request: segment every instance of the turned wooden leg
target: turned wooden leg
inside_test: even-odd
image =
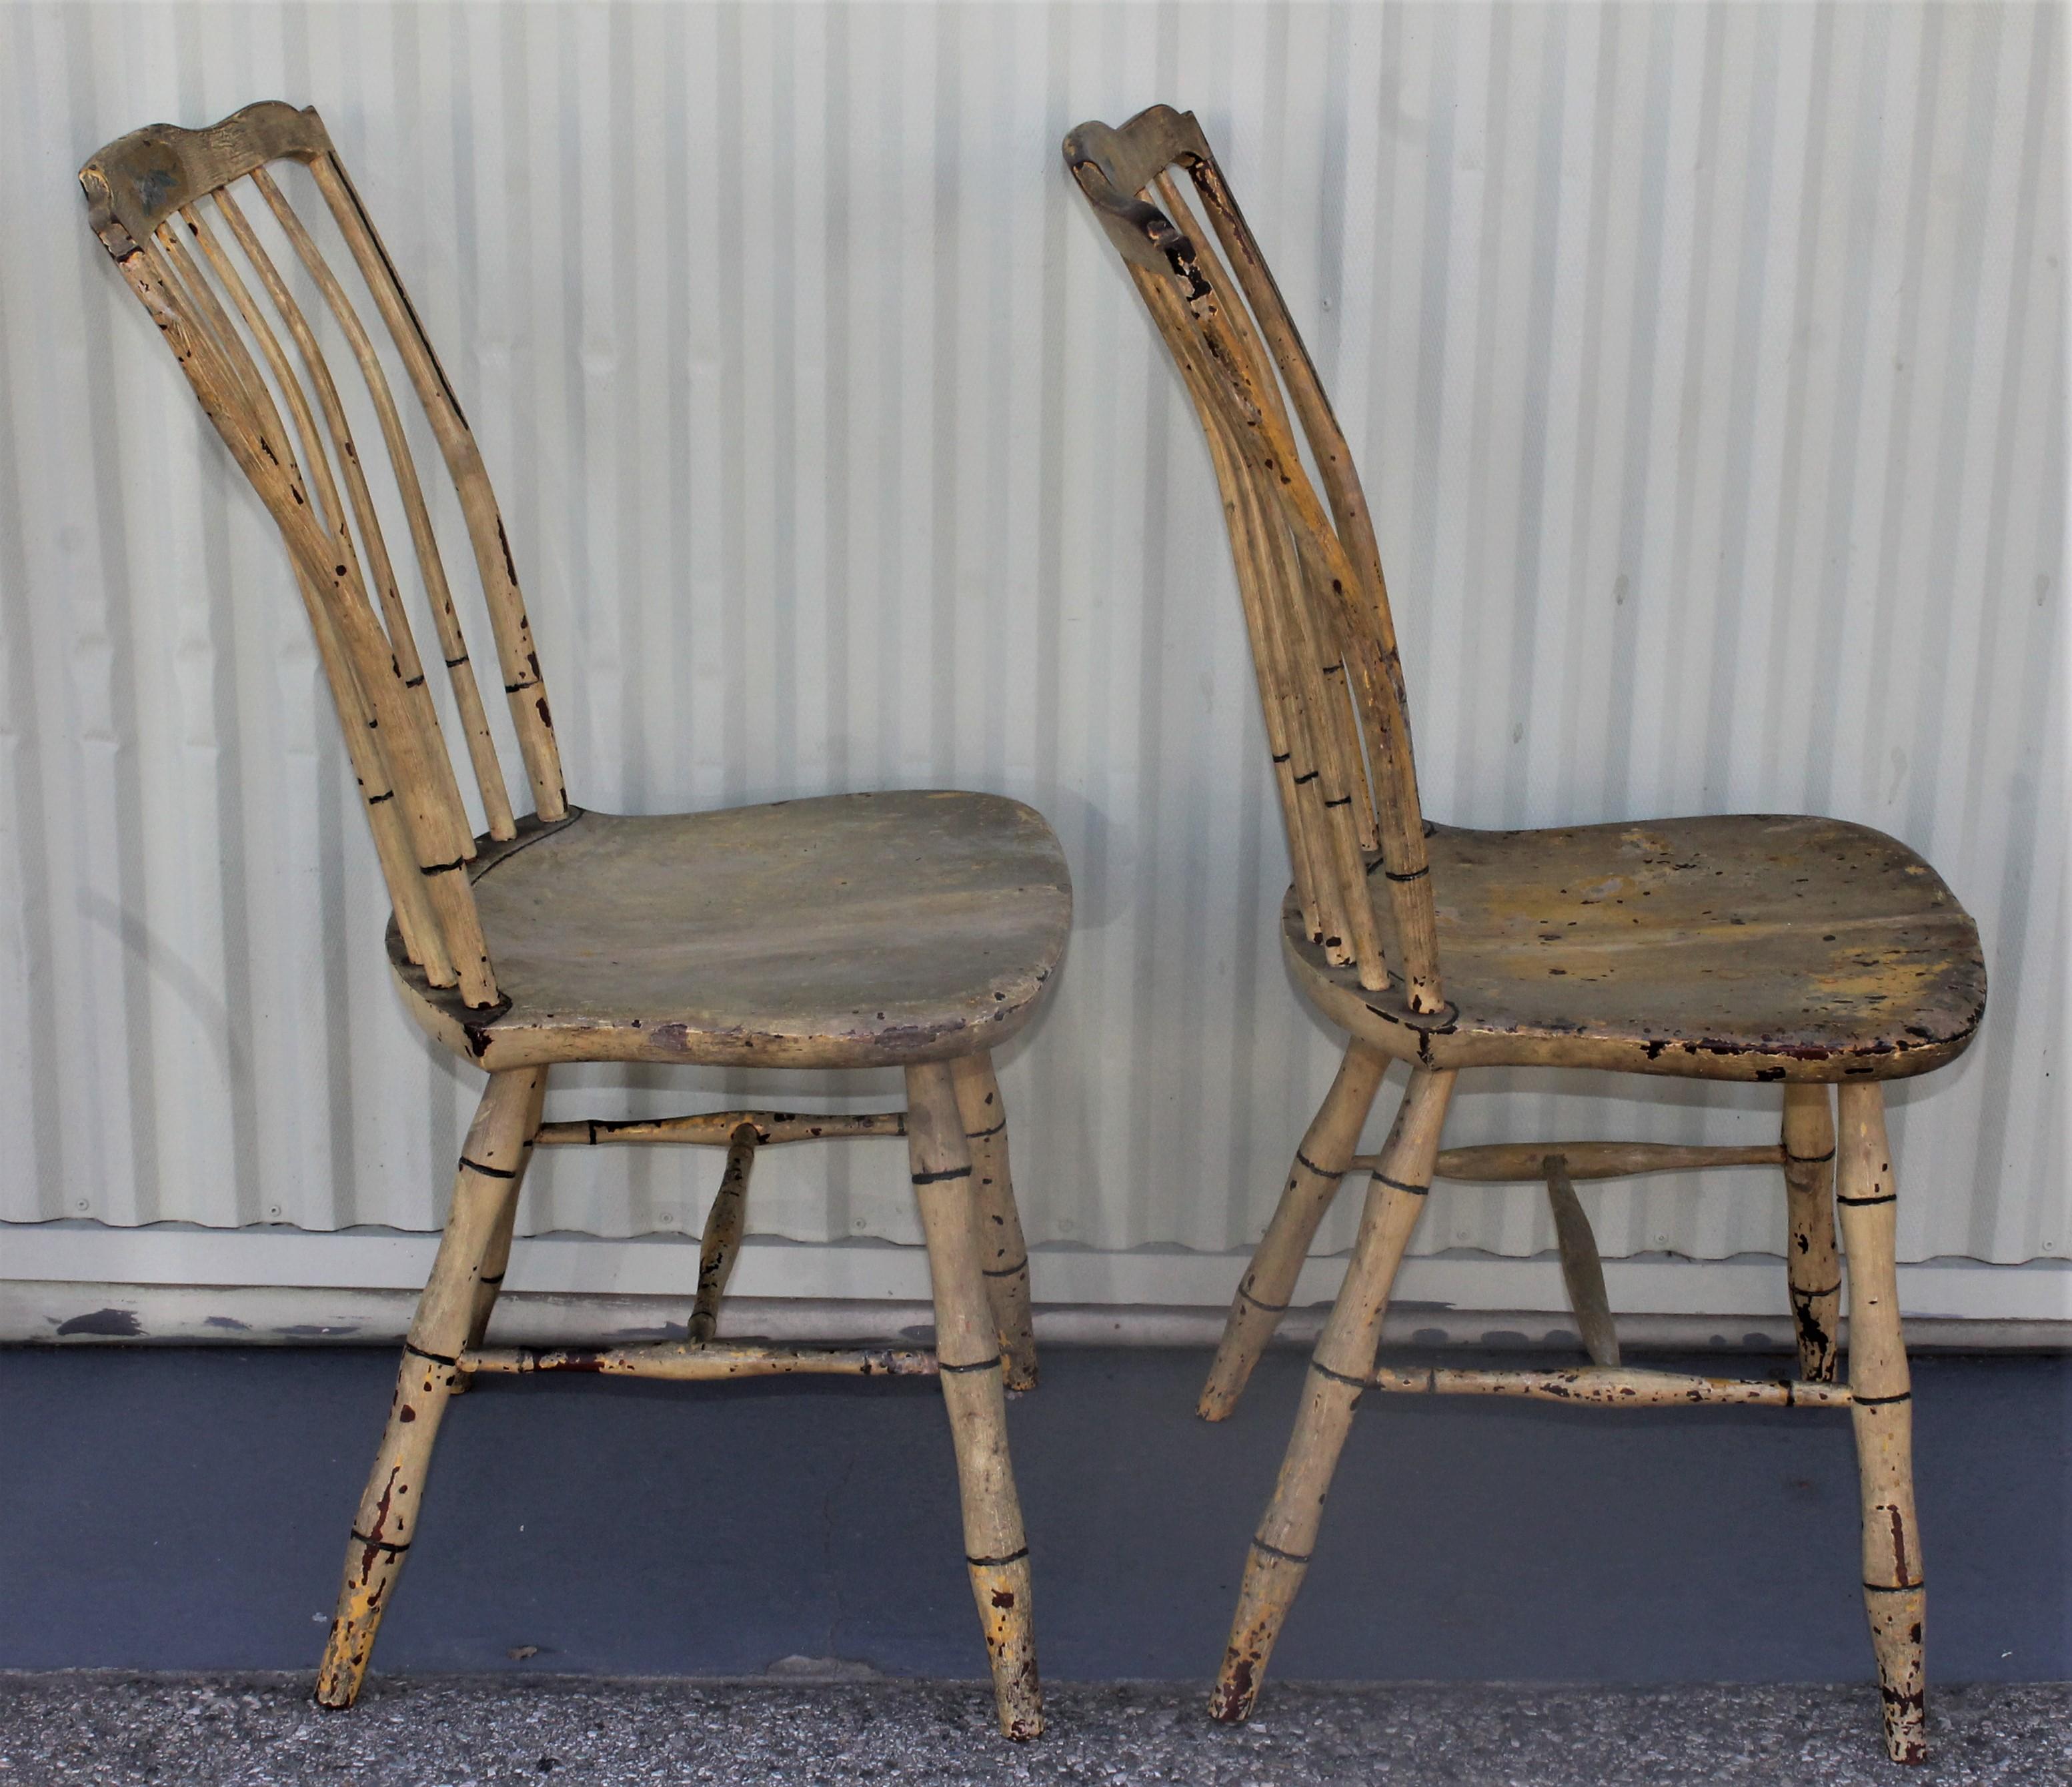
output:
[[[349,1707],[358,1694],[383,1612],[415,1531],[429,1462],[440,1421],[458,1377],[454,1362],[463,1348],[479,1306],[481,1274],[495,1234],[515,1197],[545,1069],[508,1071],[491,1077],[471,1128],[457,1171],[454,1200],[434,1267],[409,1332],[388,1422],[349,1540],[343,1585],[318,1679],[315,1698],[327,1707]]]
[[[959,1467],[966,1558],[993,1676],[1000,1727],[1011,1739],[1034,1738],[1042,1729],[1041,1693],[1034,1643],[1030,1560],[1008,1450],[1001,1344],[987,1291],[973,1196],[972,1155],[949,1067],[933,1064],[906,1069],[910,1163],[930,1258],[940,1377]]]
[[[1005,1112],[989,1054],[978,1054],[951,1064],[957,1105],[972,1158],[980,1246],[988,1295],[1005,1360],[1005,1388],[1013,1390],[1031,1390],[1038,1381],[1027,1250],[1013,1192],[1009,1163]]]
[[[721,1184],[709,1212],[701,1237],[699,1279],[693,1309],[687,1324],[686,1337],[689,1342],[704,1344],[715,1340],[721,1305],[746,1232],[746,1196],[758,1141],[755,1125],[746,1122],[737,1125],[730,1138]]]
[[[1350,1163],[1389,1059],[1380,1052],[1357,1038],[1350,1042],[1335,1079],[1299,1146],[1276,1212],[1235,1293],[1212,1366],[1198,1402],[1198,1413],[1204,1420],[1221,1420],[1229,1415],[1289,1303],[1316,1230]]]
[[[541,1121],[548,1072],[543,1067],[532,1076],[536,1081],[524,1121],[524,1141],[516,1178],[499,1209],[483,1259],[467,1343],[470,1348],[481,1346],[506,1274],[524,1174],[532,1159],[535,1140]],[[463,1375],[454,1386],[454,1394],[461,1394],[469,1387],[471,1379]]]
[[[1848,1365],[1861,1497],[1864,1594],[1881,1690],[1885,1741],[1890,1757],[1901,1763],[1925,1762],[1924,1575],[1912,1483],[1910,1380],[1902,1336],[1896,1283],[1896,1192],[1879,1085],[1845,1083],[1840,1087],[1838,1204],[1848,1266],[1849,1323]]]
[[[1310,1365],[1295,1427],[1274,1493],[1248,1557],[1238,1606],[1209,1711],[1216,1719],[1235,1723],[1249,1716],[1279,1630],[1306,1571],[1331,1477],[1362,1390],[1372,1375],[1392,1278],[1425,1203],[1454,1073],[1420,1070],[1413,1074],[1369,1190],[1353,1257]]]
[[[1832,1381],[1836,1369],[1841,1287],[1833,1197],[1836,1145],[1830,1089],[1824,1083],[1785,1086],[1782,1134],[1789,1213],[1787,1258],[1790,1301],[1795,1322],[1800,1377],[1809,1381]]]

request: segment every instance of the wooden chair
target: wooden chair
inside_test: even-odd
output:
[[[1723,1402],[1852,1410],[1861,1472],[1863,1581],[1892,1756],[1923,1758],[1922,1571],[1911,1484],[1908,1372],[1895,1297],[1894,1192],[1880,1085],[1955,1059],[1980,1023],[1986,988],[1975,926],[1930,866],[1888,836],[1828,819],[1741,815],[1521,832],[1462,831],[1422,818],[1403,683],[1375,539],[1347,446],[1273,280],[1195,118],[1156,105],[1118,129],[1088,122],[1064,139],[1065,161],[1120,256],[1177,365],[1202,425],[1223,496],[1294,875],[1281,914],[1285,953],[1304,992],[1351,1036],[1336,1079],[1301,1143],[1272,1222],[1238,1290],[1199,1407],[1210,1420],[1227,1415],[1286,1305],[1320,1217],[1349,1169],[1371,1174],[1355,1250],[1313,1361],[1279,1484],[1253,1542],[1211,1711],[1225,1721],[1248,1716],[1276,1635],[1309,1562],[1327,1485],[1361,1392],[1512,1394],[1614,1407]],[[1799,1332],[1799,1380],[1758,1384],[1622,1367],[1597,1253],[1572,1180],[1759,1160],[1782,1167],[1790,1207],[1789,1285]],[[1457,1180],[1546,1180],[1569,1294],[1592,1363],[1582,1369],[1503,1372],[1376,1367],[1388,1290],[1436,1173]],[[1439,1151],[1441,1126],[1459,1070],[1524,1064],[1780,1083],[1784,1111],[1778,1147],[1730,1149],[1564,1143]],[[1397,1059],[1412,1069],[1399,1116],[1378,1157],[1353,1153],[1385,1067]],[[1833,1204],[1851,1259],[1848,1383],[1835,1382],[1840,1284]],[[1840,1197],[1834,1196],[1837,1143],[1828,1086],[1840,1087]]]
[[[676,817],[620,817],[570,805],[508,538],[457,397],[316,112],[263,102],[200,131],[155,125],[108,145],[81,171],[93,229],[171,346],[211,419],[279,528],[314,634],[394,908],[387,949],[406,1007],[426,1033],[489,1076],[458,1165],[450,1216],[408,1338],[390,1416],[354,1527],[316,1697],[332,1707],[352,1703],[415,1527],[434,1440],[450,1399],[478,1373],[567,1370],[705,1381],[775,1373],[940,1374],[961,1480],[964,1541],[1005,1733],[1020,1739],[1041,1730],[1027,1551],[1008,1454],[1002,1389],[1034,1382],[1027,1271],[990,1052],[1026,1022],[1063,953],[1071,916],[1070,879],[1056,838],[1038,813],[1008,798],[944,791],[845,796]],[[509,1250],[520,1182],[535,1145],[639,1141],[724,1145],[728,1164],[707,1225],[685,1341],[545,1352],[484,1344]],[[760,1147],[812,1138],[904,1135],[928,1249],[937,1323],[935,1348],[789,1348],[716,1340],[717,1311],[741,1235],[749,1170]],[[905,1110],[843,1118],[742,1110],[656,1122],[541,1122],[552,1066],[579,1061],[905,1069]],[[383,356],[392,351],[422,408],[457,493],[534,811],[517,817]],[[385,461],[387,513],[402,515],[451,698],[443,715],[416,644],[372,488]],[[381,441],[357,440],[312,320],[326,316],[357,366]],[[484,829],[477,837],[442,727],[458,724]],[[364,323],[347,282],[370,299],[380,327]],[[318,230],[347,251],[327,259]],[[317,200],[298,212],[289,185]]]

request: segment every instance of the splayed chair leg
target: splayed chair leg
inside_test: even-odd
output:
[[[1830,1088],[1823,1083],[1785,1086],[1782,1130],[1789,1216],[1787,1263],[1790,1300],[1796,1329],[1800,1377],[1807,1381],[1832,1381],[1836,1369],[1842,1275],[1836,1246],[1834,1191],[1836,1143]]]
[[[1910,1378],[1903,1341],[1896,1284],[1896,1190],[1879,1085],[1859,1083],[1840,1085],[1837,1199],[1848,1266],[1849,1320],[1848,1366],[1861,1494],[1864,1594],[1882,1696],[1884,1729],[1888,1752],[1894,1761],[1919,1764],[1926,1759],[1924,1658],[1925,1586],[1912,1479]]]
[[[1232,1301],[1215,1360],[1198,1402],[1197,1413],[1205,1420],[1222,1420],[1231,1413],[1292,1296],[1310,1243],[1348,1167],[1388,1061],[1382,1052],[1356,1038],[1349,1044],[1335,1079],[1300,1144],[1275,1213]]]
[[[1013,1740],[1034,1738],[1042,1730],[1042,1699],[1034,1641],[1030,1560],[1008,1448],[1001,1345],[985,1286],[975,1203],[971,1151],[949,1067],[930,1064],[906,1069],[910,1163],[930,1258],[941,1384],[957,1457],[968,1569],[989,1653],[1001,1730]]]
[[[1358,1240],[1342,1288],[1312,1358],[1295,1427],[1273,1495],[1249,1552],[1235,1616],[1210,1707],[1211,1716],[1227,1723],[1248,1717],[1279,1631],[1306,1572],[1327,1491],[1360,1394],[1373,1373],[1391,1283],[1424,1207],[1454,1076],[1450,1071],[1414,1073],[1368,1192]]]
[[[1029,1390],[1038,1382],[1028,1253],[1014,1195],[1009,1155],[1006,1114],[989,1054],[977,1054],[950,1064],[958,1107],[968,1143],[975,1179],[974,1204],[978,1219],[980,1246],[988,1295],[1005,1358],[1005,1387],[1011,1390]]]
[[[531,1163],[543,1112],[548,1070],[542,1067],[532,1077],[536,1081],[525,1119],[524,1146],[516,1178],[501,1206],[484,1254],[467,1344],[470,1349],[481,1346],[506,1276],[524,1176]],[[470,1387],[471,1379],[464,1374],[456,1381],[453,1394],[462,1394]]]
[[[384,1608],[414,1534],[434,1442],[458,1376],[454,1362],[463,1349],[481,1304],[483,1270],[496,1233],[508,1224],[537,1113],[545,1068],[508,1071],[491,1077],[470,1129],[458,1170],[453,1203],[432,1272],[409,1329],[384,1433],[351,1533],[340,1594],[319,1675],[314,1697],[326,1707],[348,1707],[358,1694]]]

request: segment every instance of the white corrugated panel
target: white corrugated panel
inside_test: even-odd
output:
[[[1266,245],[1361,454],[1390,562],[1431,813],[1467,825],[1515,826],[1739,809],[1829,811],[1893,831],[1938,863],[1982,924],[1996,989],[1982,1040],[1959,1067],[1897,1092],[1906,1253],[2011,1261],[2066,1251],[2065,183],[2063,14],[2052,7],[0,7],[0,1106],[10,1114],[0,1217],[432,1226],[475,1080],[421,1041],[386,984],[379,883],[277,546],[146,321],[87,233],[71,171],[101,141],[150,119],[203,123],[260,96],[316,101],[329,120],[460,387],[505,501],[580,801],[636,812],[882,785],[968,784],[1027,798],[1055,821],[1079,885],[1079,926],[1053,1006],[1004,1062],[1028,1222],[1038,1240],[1229,1250],[1257,1233],[1337,1047],[1281,968],[1272,920],[1286,868],[1206,455],[1153,338],[1057,159],[1064,129],[1166,98],[1199,111]],[[1772,1093],[1518,1073],[1469,1083],[1451,1136],[1741,1140],[1771,1133]],[[619,1235],[697,1225],[714,1162],[639,1151],[541,1160],[525,1225]],[[802,1238],[915,1233],[897,1149],[773,1155],[758,1174],[758,1229]],[[1594,1194],[1606,1252],[1774,1250],[1782,1217],[1762,1175],[1720,1196],[1660,1180]],[[838,1096],[851,1083],[586,1070],[553,1097],[561,1111]],[[1519,1254],[1551,1243],[1525,1192],[1441,1194],[1421,1242]]]

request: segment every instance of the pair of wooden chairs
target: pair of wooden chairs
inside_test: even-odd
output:
[[[570,805],[512,551],[475,442],[387,253],[315,112],[267,102],[199,131],[157,125],[110,143],[81,171],[94,229],[162,333],[286,545],[394,908],[387,949],[407,1009],[430,1036],[488,1075],[348,1549],[317,1698],[350,1705],[413,1534],[436,1431],[449,1403],[478,1373],[571,1370],[698,1381],[801,1372],[939,1376],[956,1444],[968,1566],[1006,1735],[1041,1731],[1028,1554],[1007,1451],[1003,1391],[1035,1382],[1028,1273],[990,1052],[1026,1022],[1062,958],[1071,913],[1067,865],[1042,817],[1011,800],[952,792],[852,796],[664,818],[616,817]],[[1226,1415],[1279,1319],[1322,1213],[1348,1171],[1371,1175],[1358,1246],[1313,1363],[1281,1482],[1253,1545],[1212,1711],[1242,1719],[1309,1558],[1338,1452],[1363,1391],[1511,1393],[1613,1406],[1729,1402],[1852,1409],[1863,1468],[1864,1585],[1893,1756],[1922,1755],[1922,1576],[1910,1474],[1906,1369],[1894,1298],[1893,1200],[1878,1086],[1952,1059],[1978,1024],[1984,987],[1973,925],[1927,865],[1881,834],[1822,820],[1744,817],[1500,834],[1453,830],[1422,820],[1401,674],[1374,536],[1350,456],[1293,323],[1194,120],[1158,106],[1115,130],[1090,123],[1066,139],[1066,159],[1141,293],[1198,411],[1222,490],[1294,871],[1282,934],[1298,982],[1352,1039],[1231,1310],[1200,1412]],[[1766,1385],[1623,1369],[1574,1179],[1753,1158],[1785,1170],[1800,1378]],[[684,1341],[543,1351],[486,1344],[532,1149],[616,1141],[725,1146]],[[793,1140],[905,1136],[929,1254],[937,1324],[934,1348],[779,1348],[716,1338],[756,1151]],[[1546,1179],[1589,1367],[1557,1372],[1391,1371],[1375,1361],[1389,1287],[1436,1171],[1459,1179]],[[1782,1082],[1782,1145],[1737,1151],[1564,1143],[1440,1152],[1440,1130],[1459,1069],[1523,1062]],[[550,1068],[574,1061],[905,1069],[905,1110],[844,1118],[743,1110],[652,1122],[542,1122]],[[388,365],[400,367],[447,471],[487,616],[507,718],[483,698]],[[1403,1107],[1378,1157],[1354,1151],[1386,1067],[1410,1066]],[[352,358],[380,448],[359,437],[311,312]],[[1840,1297],[1835,1204],[1852,1260],[1850,1381],[1835,1382]],[[403,593],[430,611],[448,699],[436,701]],[[383,513],[408,533],[416,579],[398,577]],[[519,817],[502,766],[515,749],[533,810]]]

